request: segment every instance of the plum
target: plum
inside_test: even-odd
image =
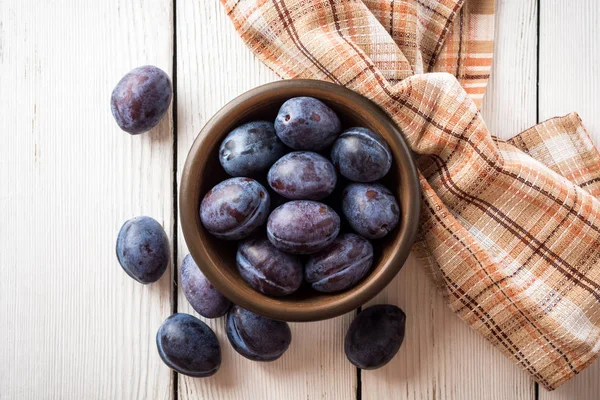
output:
[[[357,233],[369,239],[373,239],[382,238],[395,228],[399,221],[400,215],[400,210],[396,200],[392,193],[385,187],[378,183],[355,183],[347,186],[343,194],[342,207],[344,215],[351,226]]]
[[[247,239],[239,244],[236,259],[237,267],[243,279],[255,289],[267,295],[274,296],[281,296],[288,295],[296,291],[302,283],[303,275],[303,268],[302,263],[299,258],[293,255],[285,253],[276,248],[266,237],[260,237]]]
[[[123,224],[118,234],[116,246],[116,254],[119,262],[123,269],[130,277],[143,284],[147,284],[157,281],[163,274],[166,270],[170,260],[170,247],[168,238],[163,228],[157,221],[150,217],[146,216],[141,216],[130,219]]]
[[[331,162],[319,154],[312,152],[301,151],[289,153],[277,161],[270,169],[268,175],[268,180],[269,184],[273,190],[285,198],[295,200],[320,200],[331,194],[335,188],[337,180],[335,169]]]
[[[321,151],[331,146],[341,132],[341,123],[335,112],[321,101],[311,97],[296,97],[288,100],[281,106],[275,122],[275,129],[278,136],[286,145],[296,150],[304,150]]]
[[[378,134],[366,128],[355,127],[347,130],[337,139],[333,145],[331,153],[331,160],[340,173],[342,175],[352,181],[359,182],[370,182],[378,180],[382,178],[389,172],[392,162],[392,156],[390,148],[382,137]]]
[[[345,337],[344,350],[349,361],[358,368],[369,370],[379,368],[388,363],[398,351],[404,340],[406,315],[401,309],[393,305],[374,305],[360,312],[350,325]]]
[[[226,328],[227,336],[232,346],[238,353],[247,358],[254,361],[273,361],[281,357],[288,348],[291,342],[291,330],[286,322],[270,319],[251,312],[238,306],[234,306],[229,312],[227,317]]]
[[[340,217],[328,206],[319,202],[304,200],[294,200],[286,203],[274,210],[269,217],[267,224],[267,235],[272,244],[279,249],[288,252],[298,254],[309,254],[321,250],[333,242],[339,233],[340,225]]]
[[[184,257],[180,271],[180,282],[184,295],[194,310],[204,317],[209,318],[215,318],[223,316],[227,313],[231,306],[231,302],[217,290],[205,276],[195,262],[191,255],[189,254]]]
[[[223,141],[220,147],[219,153],[219,157],[221,164],[227,173],[232,176],[255,176],[260,173],[267,170],[274,162],[286,153],[286,147],[277,136],[272,123],[265,121],[254,121],[242,125],[231,131]]]
[[[177,313],[167,318],[159,328],[156,339],[159,355],[166,365],[179,373],[194,377],[206,377],[214,375],[221,366],[221,350],[219,342],[213,331],[203,322],[197,318],[187,314]]]
[[[200,209],[200,215],[203,226],[213,235],[224,240],[238,240],[248,236],[266,221],[270,206],[270,198],[266,189],[253,178],[231,178],[220,183],[210,190],[203,198]]]
[[[154,66],[148,65],[133,69],[120,80],[114,89],[111,96],[111,111],[117,123],[121,129],[131,134],[138,134],[148,131],[157,125],[166,113],[170,105],[173,93],[171,80],[165,72]]]
[[[333,243],[324,249],[310,256],[306,265],[305,273],[306,281],[310,283],[313,289],[322,292],[333,292],[347,289],[353,286],[363,278],[369,270],[373,262],[373,248],[371,244],[367,239],[355,234],[346,234],[338,236]]]

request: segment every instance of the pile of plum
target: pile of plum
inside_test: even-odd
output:
[[[236,261],[241,276],[255,289],[270,296],[288,295],[297,290],[304,278],[316,292],[333,292],[347,289],[358,283],[368,272],[373,261],[373,247],[369,240],[383,237],[398,224],[399,207],[392,193],[376,181],[390,170],[392,159],[388,146],[379,135],[364,128],[351,128],[342,133],[339,119],[331,109],[316,99],[302,97],[288,100],[282,107],[274,125],[264,121],[248,123],[233,130],[223,142],[219,154],[224,170],[234,177],[218,184],[204,197],[200,212],[202,221],[207,230],[217,237],[227,240],[240,240]],[[191,256],[187,254],[180,268],[180,284],[189,303],[202,317],[215,318],[226,316],[226,333],[231,346],[243,356],[253,361],[273,361],[282,356],[291,343],[291,330],[287,323],[260,316],[231,303],[204,276]],[[221,365],[221,348],[218,338],[209,326],[190,314],[176,313],[165,320],[158,330],[156,339],[159,355],[169,367],[185,375],[203,377],[214,375]],[[172,97],[172,84],[167,74],[152,65],[131,70],[117,85],[111,97],[111,108],[116,121],[123,130],[132,134],[142,133],[157,125],[166,113]],[[379,368],[391,360],[403,342],[405,329],[405,313],[395,305],[374,305],[360,312],[348,329],[345,339],[345,352],[350,362],[362,369]],[[118,234],[116,248],[118,261],[129,276],[142,284],[156,282],[165,272],[171,259],[169,240],[162,226],[151,217],[141,216],[126,221]],[[342,221],[334,208],[340,210],[355,233],[339,234]],[[270,194],[257,179],[268,170],[267,183],[274,192]],[[346,179],[355,183],[340,185],[335,169]],[[320,154],[330,148],[332,163]],[[341,205],[335,194],[337,189],[343,189]],[[266,221],[266,233],[260,231]],[[271,204],[278,205],[271,213]],[[288,153],[288,147],[297,151]]]
[[[270,296],[290,295],[300,288],[304,279],[315,290],[321,292],[337,292],[351,288],[367,275],[373,263],[373,247],[369,240],[382,238],[398,225],[400,214],[398,203],[392,193],[378,181],[388,173],[392,164],[392,154],[386,142],[380,135],[365,128],[350,128],[343,132],[340,120],[333,110],[319,100],[307,96],[288,99],[281,107],[274,124],[266,121],[249,122],[231,131],[220,145],[219,158],[225,171],[233,177],[218,184],[207,193],[201,203],[200,214],[203,225],[212,235],[225,240],[242,240],[237,247],[236,264],[241,277],[257,291]],[[342,221],[335,209],[340,211],[354,233],[339,234]],[[266,189],[261,180],[266,181],[272,192]],[[322,155],[330,153],[331,161]]]

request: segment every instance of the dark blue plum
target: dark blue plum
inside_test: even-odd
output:
[[[208,192],[202,201],[200,209],[200,215],[203,225],[212,235],[225,240],[237,240],[247,237],[267,220],[270,207],[270,198],[266,189],[254,179],[248,178],[231,178],[220,183]]]
[[[260,237],[247,239],[239,244],[236,258],[236,262],[238,270],[243,279],[255,289],[266,295],[273,296],[283,296],[288,295],[296,291],[302,283],[303,277],[303,265],[299,258],[279,250],[265,237]]]
[[[286,322],[270,319],[253,313],[238,306],[234,306],[229,312],[227,317],[226,328],[227,336],[232,346],[238,353],[247,358],[254,361],[273,361],[281,357],[288,348],[291,342],[291,332],[289,326]]]
[[[371,239],[382,238],[395,228],[399,221],[400,215],[400,210],[397,202],[394,196],[387,188],[380,184],[376,183],[356,183],[350,185],[344,190],[342,204],[342,208],[345,216],[350,225],[356,232],[365,237]]]
[[[147,131],[156,126],[166,113],[170,105],[172,97],[172,85],[169,76],[163,71],[157,67],[148,65],[133,69],[122,78],[112,92],[111,101],[111,108],[114,118],[121,129],[131,134],[139,134]]]
[[[392,162],[392,155],[389,147],[382,136],[366,128],[355,127],[347,130],[336,140],[332,147],[331,156],[333,163],[341,174],[349,180],[357,182],[370,182],[378,180],[382,178],[389,172]]]
[[[334,292],[349,289],[357,283],[367,274],[373,263],[373,248],[370,242],[361,236],[354,234],[345,234],[339,236],[333,243],[324,249],[310,256],[306,265],[305,271],[306,281],[310,283],[313,289],[322,292]]]
[[[227,173],[232,176],[255,176],[260,173],[265,171],[276,161],[286,153],[287,149],[275,133],[274,127],[272,123],[265,121],[257,121],[247,123],[236,128],[228,134],[220,146],[219,157],[221,164]]]
[[[214,375],[221,366],[221,351],[219,342],[213,331],[203,322],[197,318],[187,314],[175,313],[165,320],[158,330],[156,340],[159,354],[166,365],[179,373],[193,377],[206,377]]]
[[[332,163],[321,155],[313,152],[302,151],[289,153],[277,161],[270,169],[268,175],[268,182],[272,189],[285,198],[296,200],[320,200],[328,196],[334,191],[337,180],[335,169]]]
[[[344,347],[347,358],[356,367],[367,370],[379,368],[388,363],[398,351],[404,340],[406,315],[401,309],[393,305],[374,305],[360,312],[351,324],[346,334]]]
[[[341,132],[341,123],[335,112],[322,102],[314,98],[308,97],[296,97],[288,100],[281,106],[275,122],[275,130],[280,139],[288,146],[296,150],[304,150],[321,151],[331,146]]]
[[[217,318],[225,315],[231,307],[231,302],[217,290],[205,276],[195,262],[189,253],[183,260],[180,271],[180,282],[184,295],[194,310],[204,317],[209,318]]]
[[[139,216],[131,219],[125,222],[119,232],[116,245],[116,252],[119,263],[128,275],[140,283],[147,284],[157,281],[163,274],[167,268],[170,258],[170,250],[168,238],[163,228],[157,221],[150,217],[146,216]]]
[[[272,244],[280,250],[297,254],[310,254],[318,251],[326,247],[334,241],[340,231],[340,219],[336,212],[325,204],[313,201],[303,200],[294,200],[286,203],[274,210],[269,217],[267,224],[267,235]]]

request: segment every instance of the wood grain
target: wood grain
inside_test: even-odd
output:
[[[494,55],[491,75],[482,107],[482,114],[490,132],[495,135],[505,140],[511,138],[526,129],[536,124],[537,95],[536,90],[537,70],[537,7],[536,0],[515,1],[507,0],[496,0],[495,34]]]
[[[582,0],[575,2],[567,2],[555,0],[545,0],[541,2],[540,19],[540,64],[539,87],[539,111],[541,120],[566,114],[575,111],[579,113],[587,130],[596,145],[600,145],[600,115],[599,111],[600,97],[600,54],[597,50],[600,46],[600,32],[598,28],[600,21],[600,6],[596,0]],[[553,392],[540,391],[540,400],[594,400],[600,397],[600,363],[596,362],[580,374]]]
[[[133,137],[119,130],[111,115],[109,101],[113,87],[126,72],[139,65],[154,64],[170,73],[172,63],[171,0],[78,1],[40,2],[32,0],[0,1],[0,156],[0,179],[4,186],[0,200],[0,399],[166,399],[171,395],[170,370],[159,360],[155,343],[156,330],[170,311],[171,274],[167,273],[157,284],[144,286],[130,279],[121,269],[115,256],[115,242],[120,225],[128,218],[142,214],[153,216],[172,234],[172,140],[170,116],[149,134]]]
[[[405,341],[398,354],[389,364],[378,370],[361,372],[362,398],[366,400],[394,398],[403,399],[514,399],[531,400],[535,398],[534,383],[527,375],[451,312],[433,285],[424,268],[411,258],[388,288],[369,304],[388,303],[399,305],[407,313],[407,328]],[[536,123],[536,65],[537,17],[535,1],[517,2],[505,0],[497,2],[495,55],[492,73],[482,111],[484,118],[491,132],[503,138],[509,138]]]
[[[173,133],[170,113],[151,133],[133,137],[120,131],[112,119],[108,103],[111,90],[123,74],[138,65],[153,64],[172,74],[174,28],[177,41],[177,173],[181,171],[188,148],[207,119],[230,99],[250,88],[277,78],[245,48],[217,1],[177,1],[177,27],[172,27],[173,0],[127,0],[38,2],[33,0],[0,0],[0,178],[3,185],[0,202],[0,399],[167,399],[172,393],[171,371],[159,360],[154,342],[157,328],[170,313],[171,271],[156,284],[143,286],[131,280],[120,268],[114,255],[115,238],[122,223],[132,216],[147,214],[161,222],[171,238],[173,234]],[[539,107],[536,111],[536,65],[537,17],[535,0],[518,1],[498,0],[496,43],[493,73],[482,111],[491,131],[505,139],[534,124],[537,110],[541,120],[577,110],[596,144],[600,144],[598,25],[600,8],[595,0],[564,1],[543,0],[540,5]],[[532,381],[449,311],[442,301],[422,267],[410,258],[394,282],[371,303],[398,303],[408,314],[406,342],[396,357],[386,368],[361,373],[362,399],[534,399],[534,387]],[[293,324],[293,345],[281,360],[267,364],[249,362],[232,350],[224,334],[224,320],[210,321],[223,346],[223,368],[213,379],[178,378],[179,399],[353,399],[357,388],[356,372],[343,355],[343,336],[353,315],[311,324]],[[596,363],[554,392],[539,391],[540,400],[587,400],[598,399],[600,364]],[[187,253],[182,234],[178,232],[178,264]],[[179,311],[195,314],[179,290]]]
[[[293,338],[290,348],[281,359],[271,363],[256,363],[243,358],[232,349],[225,334],[223,318],[216,320],[205,320],[216,332],[222,345],[223,359],[221,370],[213,377],[201,380],[179,375],[179,394],[181,399],[348,399],[356,397],[356,369],[346,360],[343,350],[343,338],[352,316],[347,315],[331,320],[317,323],[291,324]],[[177,32],[178,154],[178,174],[180,174],[189,148],[203,125],[219,108],[239,94],[254,87],[278,78],[258,61],[244,45],[218,2],[178,1],[177,6]],[[197,315],[179,290],[178,311]],[[179,263],[188,252],[181,232],[179,233]]]

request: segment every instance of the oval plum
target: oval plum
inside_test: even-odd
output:
[[[303,200],[295,200],[284,204],[273,211],[269,217],[267,224],[267,234],[269,239],[274,246],[284,251],[297,254],[311,254],[324,248],[333,242],[339,233],[340,225],[340,217],[328,206],[319,202]]]
[[[276,135],[274,127],[272,123],[265,121],[254,121],[242,125],[236,128],[229,133],[220,146],[219,157],[221,164],[227,173],[232,176],[254,176],[266,170],[276,161],[286,153],[286,147]]]
[[[243,279],[255,289],[267,295],[274,296],[283,296],[288,295],[294,292],[300,287],[303,277],[303,267],[299,258],[279,250],[265,237],[258,237],[245,240],[239,244],[236,258],[236,262],[238,270]]]
[[[392,162],[392,155],[389,147],[382,136],[366,128],[354,127],[343,132],[333,145],[331,153],[331,158],[333,163],[341,174],[350,180],[357,182],[370,182],[378,180],[382,178],[389,172]]]
[[[341,132],[341,123],[335,112],[321,101],[311,97],[296,97],[288,100],[281,106],[275,122],[275,129],[278,136],[286,145],[296,150],[307,150],[320,151],[330,147]]]
[[[288,324],[282,321],[278,321],[260,316],[238,306],[234,306],[229,312],[227,317],[226,328],[227,336],[232,346],[238,353],[247,358],[254,361],[273,361],[281,357],[288,348],[291,342],[291,331]]]
[[[148,131],[158,124],[169,108],[172,97],[172,85],[169,77],[164,71],[154,66],[148,65],[133,69],[120,80],[114,89],[111,96],[111,111],[117,123],[121,129],[131,134],[138,134]]]
[[[167,366],[180,373],[194,377],[206,377],[214,375],[221,366],[221,351],[219,342],[212,329],[199,319],[187,314],[176,313],[165,320],[158,330],[156,339],[159,355]]]
[[[231,307],[231,302],[217,290],[205,276],[195,262],[191,255],[187,254],[183,260],[180,271],[180,282],[184,295],[194,310],[204,317],[209,318],[216,318],[225,315]]]
[[[406,315],[401,309],[393,305],[374,305],[360,312],[351,324],[346,334],[344,347],[346,355],[350,362],[357,367],[366,370],[379,368],[388,363],[398,351],[404,340]]]
[[[306,281],[310,283],[313,289],[322,292],[333,292],[348,289],[353,286],[363,278],[369,270],[373,262],[373,248],[370,242],[361,236],[354,234],[339,235],[333,243],[324,249],[310,256],[306,265],[305,271]]]
[[[116,249],[117,258],[124,271],[132,278],[141,283],[146,284],[157,281],[163,274],[166,270],[170,260],[170,248],[168,238],[163,228],[157,221],[150,217],[146,216],[139,216],[131,219],[125,222],[121,228],[117,238]]]
[[[363,184],[355,183],[348,186],[344,191],[342,203],[342,208],[347,220],[353,229],[358,233],[367,238],[372,239],[382,238],[395,228],[399,221],[400,215],[400,210],[397,202],[394,196],[387,188],[380,184],[376,183]]]
[[[227,240],[238,240],[248,236],[266,221],[270,205],[270,200],[267,190],[255,180],[250,178],[231,178],[218,184],[206,194],[201,204],[200,211],[201,220],[207,230],[216,237]]]
[[[268,172],[268,181],[271,188],[283,197],[294,200],[320,200],[331,194],[335,188],[337,180],[335,169],[332,163],[322,156],[316,153],[302,151],[304,152],[293,152],[284,156],[275,163]]]

